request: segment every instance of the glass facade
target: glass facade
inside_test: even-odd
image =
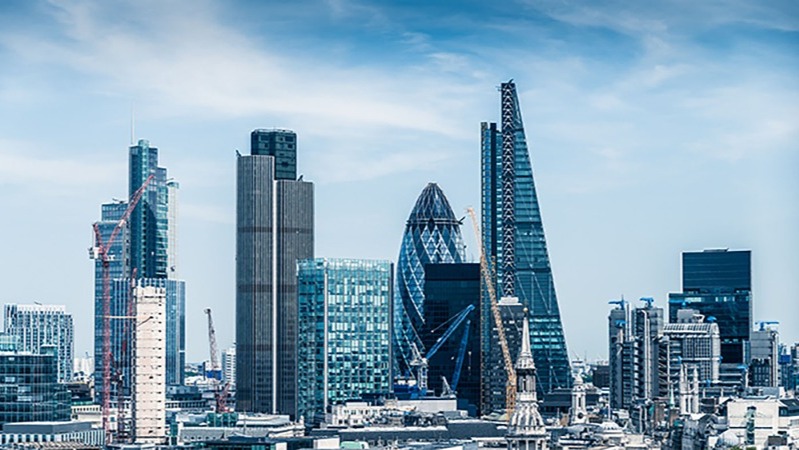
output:
[[[38,354],[15,350],[17,337],[2,336],[0,355],[0,424],[16,422],[47,421],[68,421],[71,415],[71,404],[70,395],[65,384],[58,383],[58,366],[55,352]]]
[[[496,274],[494,281],[499,296],[516,296],[530,311],[530,329],[533,357],[535,361],[539,396],[558,388],[570,388],[572,380],[566,346],[533,175],[515,83],[510,82],[501,84],[501,128],[494,123],[481,123],[482,239],[488,261],[495,268]],[[490,338],[490,305],[487,292],[483,292],[482,317],[483,352],[489,354],[499,350],[499,343]]]
[[[74,343],[74,331],[72,315],[67,313],[64,305],[28,305],[6,304],[4,314],[5,333],[15,335],[20,338],[20,350],[38,354],[43,346],[53,346],[57,349],[58,377],[58,382],[66,382],[72,379]]]
[[[681,309],[693,309],[719,324],[722,362],[726,364],[747,364],[750,335],[753,325],[751,279],[751,251],[706,250],[701,252],[686,252],[682,253],[683,293],[669,293],[669,314],[671,322],[676,322],[677,311]]]
[[[150,175],[154,176],[132,213],[130,217],[130,267],[137,270],[137,277],[146,278],[166,278],[168,261],[167,255],[168,233],[168,195],[166,169],[158,167],[158,149],[150,146],[147,140],[139,140],[138,145],[130,147],[129,158],[129,195],[132,196],[143,184]]]
[[[395,288],[394,323],[393,341],[394,349],[394,365],[395,375],[406,375],[410,373],[409,363],[412,359],[411,344],[415,344],[423,355],[426,348],[420,334],[425,322],[424,268],[426,264],[455,263],[464,263],[464,245],[459,222],[456,218],[443,192],[437,184],[429,183],[421,193],[407,221],[398,259]]]
[[[447,329],[452,320],[462,311],[471,305],[475,308],[458,327],[451,336],[428,361],[428,392],[442,393],[443,384],[442,377],[446,378],[452,390],[456,390],[460,409],[468,410],[471,416],[480,416],[481,383],[480,338],[479,332],[480,318],[480,264],[426,264],[425,269],[425,324],[422,333],[423,343],[427,349],[431,348]]]
[[[352,259],[321,259],[302,260],[298,264],[298,314],[299,318],[298,369],[298,414],[308,423],[317,423],[323,420],[329,406],[341,401],[360,398],[367,393],[389,393],[391,385],[391,294],[393,268],[390,262]]]
[[[251,134],[251,155],[266,155],[275,157],[275,179],[288,180],[296,180],[297,176],[297,137],[295,132],[288,130],[270,130],[256,129]]]

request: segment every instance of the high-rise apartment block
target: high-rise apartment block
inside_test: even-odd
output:
[[[297,261],[313,257],[313,184],[296,178],[296,147],[296,137],[293,132],[282,130],[255,130],[251,136],[254,144],[250,155],[237,155],[236,317],[237,369],[236,373],[237,409],[241,411],[288,414],[297,417]],[[283,145],[279,149],[272,146],[271,138]]]
[[[460,409],[469,411],[471,416],[479,417],[481,402],[480,314],[480,265],[473,263],[461,264],[427,264],[424,268],[425,323],[422,332],[422,340],[425,348],[431,349],[453,325],[452,333],[449,338],[443,341],[438,350],[428,361],[428,393],[442,394],[444,390],[444,378],[457,394]],[[473,308],[462,318],[460,323],[455,322],[467,308]]]
[[[134,363],[132,393],[133,418],[133,435],[135,443],[147,443],[158,444],[163,443],[166,437],[166,388],[165,381],[166,347],[166,288],[136,285],[131,291],[135,304],[135,314],[137,326],[135,343],[133,347],[133,359]]]
[[[74,350],[74,332],[72,315],[66,312],[65,305],[28,305],[6,304],[4,310],[4,333],[20,337],[19,350],[38,354],[43,346],[51,346],[56,348],[59,382],[66,382],[72,379],[73,354]]]
[[[556,388],[569,388],[573,383],[542,220],[515,83],[501,83],[501,123],[481,123],[482,241],[487,260],[494,265],[496,276],[494,282],[499,297],[515,297],[530,310],[532,350],[538,373],[537,379],[539,394],[549,393]],[[499,351],[499,343],[491,339],[490,321],[484,320],[482,330],[484,355]],[[490,303],[485,292],[481,316],[490,318]],[[484,375],[484,384],[490,380]]]
[[[323,259],[300,260],[298,272],[299,286],[299,361],[298,414],[308,423],[322,422],[329,407],[337,402],[360,398],[365,394],[389,394],[391,387],[391,352],[392,264],[387,261],[344,259]]]
[[[407,220],[398,258],[395,287],[393,339],[394,353],[394,371],[397,376],[411,375],[414,356],[414,345],[420,354],[425,354],[428,349],[421,337],[425,324],[425,265],[430,264],[464,263],[464,246],[459,222],[441,188],[435,183],[429,183],[421,192]]]

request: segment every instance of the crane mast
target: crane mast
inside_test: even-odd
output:
[[[498,335],[500,345],[508,380],[506,386],[506,408],[507,416],[510,417],[515,406],[516,394],[516,375],[506,337],[497,300],[496,292],[491,273],[483,245],[481,240],[479,226],[474,209],[470,207],[467,210],[473,225],[474,233],[477,245],[480,250],[480,268],[484,283],[490,299],[490,305]],[[522,337],[528,339],[530,337]]]
[[[110,402],[111,367],[110,324],[111,315],[110,304],[110,275],[109,271],[110,261],[108,252],[118,235],[142,197],[145,190],[155,175],[150,175],[130,198],[126,209],[112,231],[107,241],[103,242],[98,223],[92,224],[95,237],[95,243],[90,252],[90,259],[99,259],[101,263],[102,281],[102,303],[103,341],[102,346],[103,382],[102,405],[102,424],[106,439],[106,443],[111,443],[111,429],[109,424]]]
[[[211,367],[209,371],[210,373],[210,378],[219,379],[219,373],[221,369],[219,361],[218,350],[215,331],[210,308],[206,308],[204,311],[207,316],[208,326],[208,334],[210,357],[210,363]]]

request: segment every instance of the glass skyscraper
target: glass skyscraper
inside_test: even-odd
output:
[[[118,391],[126,397],[130,395],[132,346],[131,319],[124,319],[135,309],[129,300],[130,278],[135,277],[147,286],[163,287],[167,290],[166,350],[166,381],[168,385],[182,385],[184,380],[185,350],[185,282],[177,279],[177,192],[179,185],[177,181],[167,179],[167,169],[158,166],[158,148],[150,146],[147,140],[142,139],[129,148],[128,192],[131,197],[150,176],[154,176],[108,251],[109,258],[110,298],[112,317],[110,323],[111,359],[111,397],[114,402]],[[102,398],[103,376],[102,263],[98,258],[95,262],[95,365],[96,399]],[[128,207],[126,201],[116,201],[101,206],[101,220],[97,223],[103,243],[107,241]]]
[[[313,257],[313,184],[293,178],[289,169],[296,153],[296,135],[285,130],[274,130],[274,141],[283,145],[278,149],[265,145],[272,141],[268,131],[256,130],[252,135],[253,147],[250,155],[238,155],[237,166],[236,302],[236,329],[237,363],[236,377],[237,411],[287,414],[296,418],[297,397],[297,261]],[[267,134],[265,142],[259,138]]]
[[[373,393],[388,394],[391,387],[391,308],[392,264],[386,261],[320,258],[300,261],[298,268],[298,315],[299,319],[298,368],[298,414],[308,423],[317,423],[323,420],[329,406],[342,401],[361,398],[362,394]]]
[[[669,310],[670,322],[677,322],[677,312],[681,309],[693,309],[718,323],[721,342],[722,364],[748,364],[748,347],[753,326],[751,273],[751,252],[747,250],[741,251],[731,251],[724,249],[682,253],[683,293],[669,293]]]
[[[433,263],[464,263],[464,245],[459,222],[443,192],[436,183],[429,183],[422,191],[407,221],[398,258],[394,298],[394,328],[393,335],[395,376],[410,374],[410,362],[412,358],[412,343],[424,356],[426,348],[420,335],[425,323],[425,306],[424,285],[425,265]]]
[[[556,388],[569,388],[572,381],[568,357],[542,221],[515,83],[501,83],[501,123],[499,129],[496,123],[481,123],[482,240],[488,261],[496,271],[495,284],[499,296],[517,297],[530,311],[530,336],[537,374],[538,392],[542,395]],[[482,333],[484,355],[499,351],[499,344],[490,338],[490,321],[484,319]],[[491,317],[490,303],[484,291],[482,317]]]

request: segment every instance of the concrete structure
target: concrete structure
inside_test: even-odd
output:
[[[155,444],[164,442],[166,437],[166,378],[165,374],[166,356],[165,348],[166,334],[165,306],[166,302],[166,289],[149,286],[136,286],[133,290],[133,297],[136,303],[136,322],[134,356],[133,395],[133,438],[136,443],[151,443]]]
[[[66,382],[72,379],[73,367],[74,337],[73,320],[72,315],[66,312],[65,305],[43,305],[39,304],[29,305],[6,304],[4,310],[4,333],[20,336],[20,350],[39,354],[42,346],[53,346],[57,348],[58,382]]]
[[[663,336],[660,341],[660,397],[677,393],[681,367],[684,365],[697,368],[700,385],[704,387],[717,384],[720,379],[720,366],[721,362],[719,333],[718,326],[715,322],[709,323],[703,321],[704,317],[691,310],[683,310],[684,314],[681,322],[666,324],[663,330]]]
[[[306,423],[322,423],[330,406],[338,402],[361,397],[366,394],[388,394],[391,389],[391,349],[392,289],[393,265],[388,261],[320,258],[300,261],[298,265],[298,314],[299,318],[298,373],[298,416],[304,418]]]
[[[106,440],[102,428],[94,427],[91,421],[74,421],[44,422],[30,422],[8,423],[3,425],[3,430],[0,434],[0,445],[10,447],[14,444],[55,443],[63,443],[65,449],[67,443],[74,445],[80,444],[102,448]]]
[[[728,430],[735,434],[743,446],[755,445],[759,448],[763,448],[770,436],[784,435],[793,443],[799,442],[799,401],[794,399],[756,398],[740,398],[733,399],[726,403],[726,415]]]
[[[237,369],[236,374],[237,409],[241,411],[286,414],[296,418],[297,395],[297,260],[313,258],[313,184],[291,176],[291,166],[296,157],[296,142],[287,141],[294,133],[284,130],[273,130],[275,141],[286,145],[280,150],[253,145],[251,156],[237,156],[236,318]],[[258,137],[265,134],[257,129],[252,135],[254,144]]]
[[[586,399],[586,386],[583,384],[582,377],[578,376],[575,379],[572,389],[571,400],[571,406],[569,414],[569,424],[580,424],[588,422],[588,413]]]

